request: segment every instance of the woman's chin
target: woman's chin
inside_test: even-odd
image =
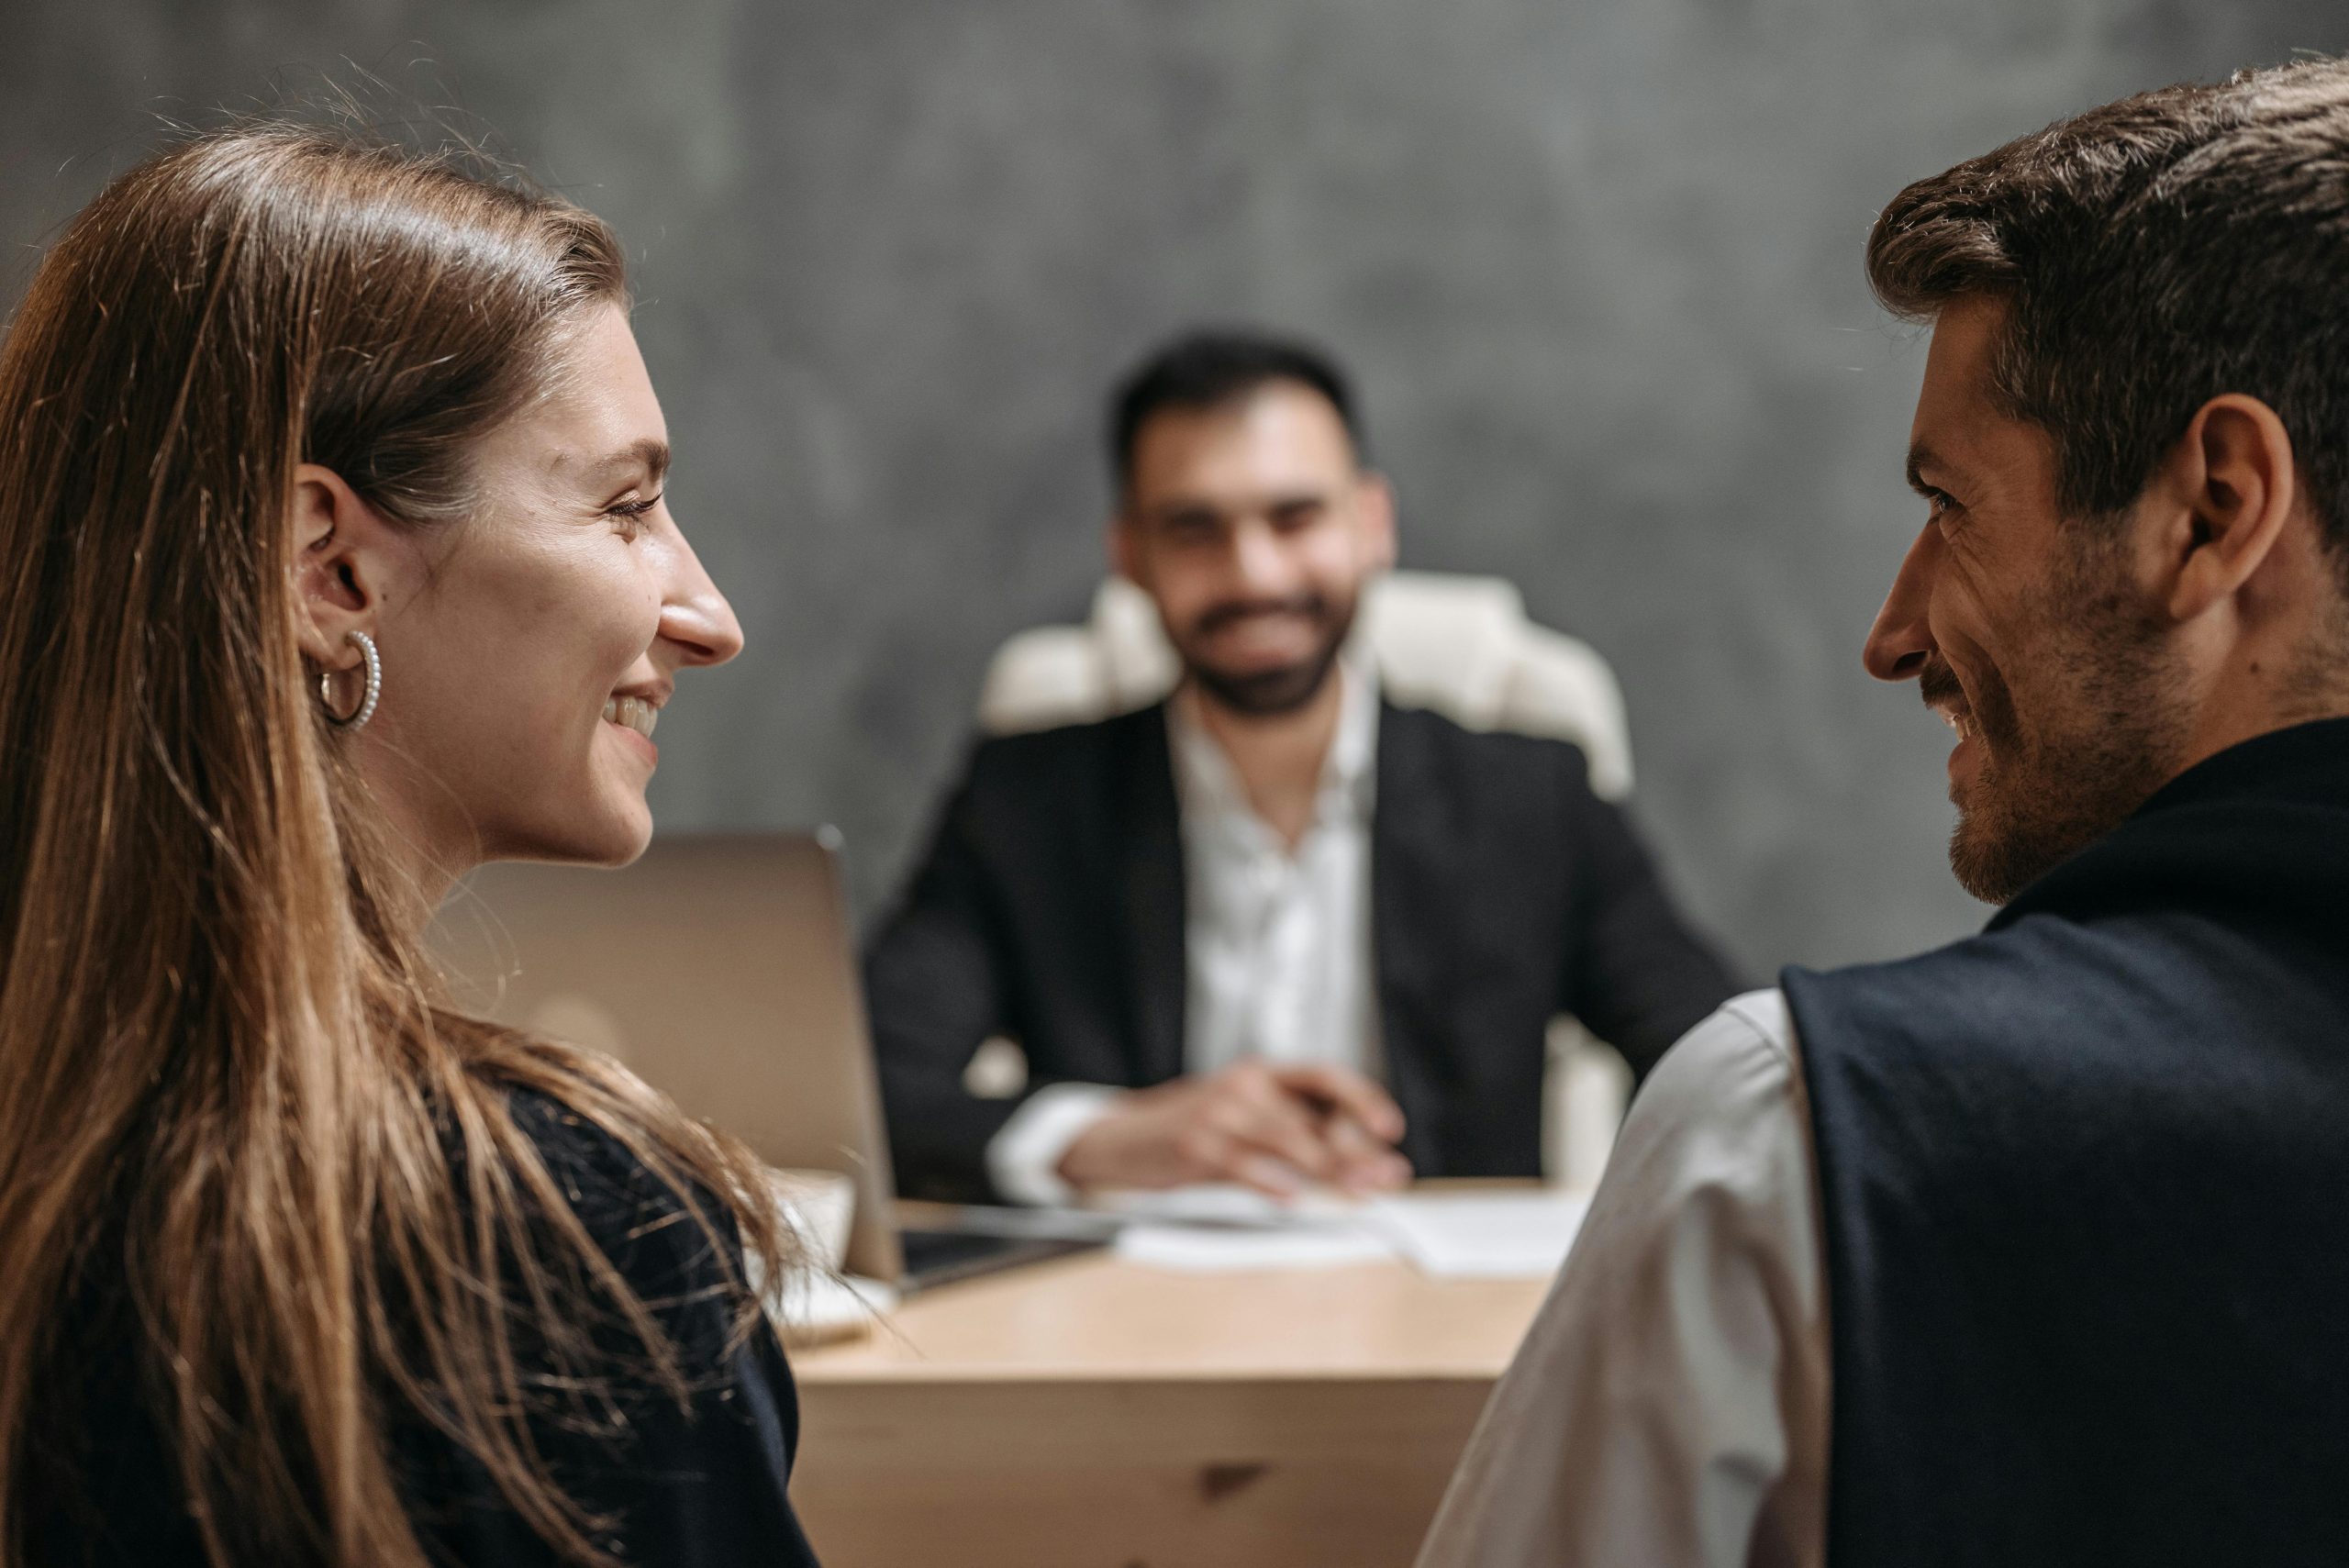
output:
[[[654,829],[651,811],[640,794],[630,800],[598,800],[593,807],[540,827],[538,831],[510,836],[508,851],[492,858],[616,868],[633,863],[648,848]]]
[[[653,821],[648,806],[640,795],[623,821],[615,823],[605,845],[606,852],[598,856],[593,863],[617,868],[629,864],[640,857],[649,846],[653,833]]]

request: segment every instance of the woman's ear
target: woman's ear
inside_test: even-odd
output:
[[[361,656],[348,636],[352,630],[373,632],[398,540],[390,523],[358,495],[339,474],[320,464],[303,462],[295,469],[293,502],[295,586],[303,612],[299,637],[304,653],[321,669],[340,670],[356,664]]]

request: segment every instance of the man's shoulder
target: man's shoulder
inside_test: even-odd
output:
[[[1165,706],[1163,702],[1100,719],[1002,734],[982,735],[972,747],[969,773],[974,784],[1002,784],[1030,790],[1095,780],[1108,768],[1151,746],[1164,750]]]
[[[1822,971],[1788,967],[1780,979],[1807,1055],[1865,1055],[1879,1062],[1963,1061],[1987,1072],[1996,1061],[2033,1071],[2055,1062],[2077,1067],[2108,1054],[2126,1059],[2143,1040],[2172,1032],[2170,1013],[2179,999],[2210,993],[2199,973],[2212,962],[2199,931],[2157,919],[2079,920],[2036,913],[1909,957]]]
[[[982,735],[975,745],[976,755],[1033,764],[1073,757],[1119,750],[1152,730],[1163,732],[1166,704],[1162,701],[1104,717],[1042,728]]]
[[[1767,986],[1733,995],[1687,1030],[1665,1053],[1641,1092],[1642,1098],[1660,1090],[1664,1100],[1679,1095],[1697,1105],[1716,1098],[1723,1078],[1746,1079],[1775,1091],[1793,1079],[1798,1047],[1787,998],[1781,989]]]
[[[1999,932],[1971,935],[1918,953],[1897,958],[1816,970],[1792,964],[1782,971],[1779,984],[1802,1034],[1831,1029],[1844,1033],[1856,1028],[1873,1036],[1894,1030],[1906,1035],[1925,1029],[1946,1028],[1975,1015],[1991,998],[2009,996],[2033,966],[2018,959],[2013,940]]]
[[[1506,729],[1472,728],[1432,708],[1398,704],[1390,698],[1382,703],[1380,741],[1382,748],[1398,745],[1458,764],[1464,780],[1518,781],[1533,775],[1559,778],[1587,788],[1588,763],[1583,749],[1570,740]]]
[[[1987,996],[2028,987],[2068,988],[2099,976],[2139,967],[2148,957],[2137,922],[2085,922],[2043,913],[1993,927],[1912,955],[1818,971],[1790,965],[1782,978],[1789,994],[1831,992],[1854,1000],[1896,1001],[1904,1006],[1972,999],[1977,1009]]]
[[[1782,993],[1764,988],[1732,997],[1691,1029],[1664,1054],[1632,1101],[1605,1180],[1609,1184],[1626,1184],[1640,1195],[1641,1224],[1658,1230],[1670,1230],[1698,1188],[1752,1212],[1782,1206],[1788,1196],[1776,1184],[1801,1185],[1804,1084],[1796,1040]]]

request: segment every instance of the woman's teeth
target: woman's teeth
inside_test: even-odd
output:
[[[645,700],[631,696],[618,696],[607,699],[601,715],[605,721],[629,728],[648,739],[652,736],[657,719],[658,708]]]

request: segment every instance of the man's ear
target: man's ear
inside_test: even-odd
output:
[[[1107,550],[1112,570],[1130,582],[1148,590],[1147,564],[1141,544],[1137,525],[1122,511],[1112,517],[1107,529]]]
[[[1382,572],[1393,568],[1397,557],[1396,506],[1392,485],[1383,473],[1365,470],[1358,478],[1357,503],[1370,571]]]
[[[304,462],[295,468],[293,501],[295,586],[302,610],[299,638],[304,654],[320,669],[340,670],[354,666],[362,657],[348,637],[352,630],[373,632],[381,611],[383,593],[398,542],[392,526],[329,468]]]
[[[2235,595],[2266,559],[2300,501],[2292,442],[2278,416],[2263,401],[2243,395],[2227,393],[2203,405],[2164,462],[2157,481],[2164,502],[2157,542],[2168,612],[2178,622],[2189,621]]]

